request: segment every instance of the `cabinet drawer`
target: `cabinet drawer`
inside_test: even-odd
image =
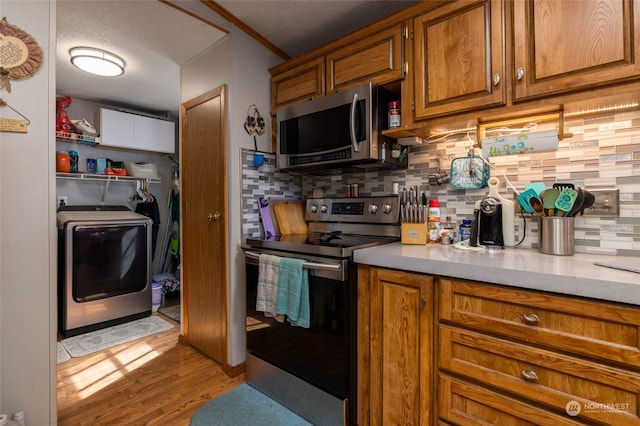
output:
[[[640,368],[640,309],[615,304],[551,295],[544,293],[450,279],[440,279],[441,291],[440,319],[448,322],[526,341],[556,349],[610,361],[636,369]]]
[[[474,425],[498,425],[521,426],[543,425],[566,426],[575,426],[576,422],[568,417],[560,416],[484,388],[441,374],[439,382],[440,388],[439,397],[441,418],[454,424],[469,426]]]
[[[640,401],[640,373],[632,372],[500,339],[461,329],[440,325],[440,368],[455,372],[547,406],[558,414],[565,414],[567,405],[574,404],[581,408],[575,419],[582,420],[586,419],[612,425],[635,425],[640,424],[638,401]]]

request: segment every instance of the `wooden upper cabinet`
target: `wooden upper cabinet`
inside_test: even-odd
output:
[[[320,57],[273,76],[271,80],[271,106],[272,110],[288,105],[305,101],[314,98],[325,95],[325,66],[324,57]]]
[[[415,118],[418,119],[444,115],[492,106],[505,104],[506,96],[504,77],[505,72],[504,5],[501,0],[485,0],[481,1],[457,1],[420,16],[414,19]]]
[[[378,84],[382,84],[404,78],[404,71],[403,26],[397,25],[380,32],[371,34],[366,37],[326,55],[327,79],[327,94],[340,89],[370,81]]]
[[[570,1],[544,0],[516,0],[513,5],[514,59],[514,98],[518,100],[595,87],[638,77],[640,73],[640,5],[632,0],[592,0]]]

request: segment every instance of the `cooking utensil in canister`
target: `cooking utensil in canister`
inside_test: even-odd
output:
[[[580,215],[583,215],[585,209],[592,207],[595,201],[595,195],[587,190],[583,190],[583,201],[582,205],[580,209]]]
[[[533,210],[538,216],[543,217],[544,217],[544,207],[542,202],[537,196],[533,196],[529,198],[529,203]]]
[[[530,197],[538,197],[538,193],[532,188],[526,189],[518,195],[518,199],[522,207],[526,212],[530,213],[534,212],[530,204]]]
[[[576,199],[571,209],[568,213],[567,216],[572,217],[576,216],[582,207],[584,202],[584,194],[583,189],[579,187],[576,189],[577,195]]]
[[[549,188],[544,190],[540,196],[542,200],[547,216],[555,216],[555,203],[560,193],[557,189],[553,188]]]
[[[574,204],[577,197],[577,191],[573,189],[567,187],[561,191],[555,203],[556,208],[563,211],[563,216],[566,216],[570,212],[572,207]]]
[[[546,191],[547,187],[545,183],[543,182],[533,182],[528,184],[527,185],[526,183],[524,187],[525,191],[529,189],[533,189],[536,193],[539,198],[541,194],[545,189]]]
[[[575,189],[575,185],[571,183],[555,183],[551,186],[554,188],[560,191],[560,192],[567,188],[576,190]]]

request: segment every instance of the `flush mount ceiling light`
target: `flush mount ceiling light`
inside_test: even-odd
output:
[[[78,68],[84,71],[101,76],[118,76],[124,73],[125,62],[119,57],[106,51],[100,49],[87,47],[75,47],[70,49],[71,63]]]

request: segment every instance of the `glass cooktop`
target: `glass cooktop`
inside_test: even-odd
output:
[[[334,257],[350,257],[354,250],[398,241],[397,237],[387,237],[346,234],[338,232],[311,232],[303,234],[278,235],[267,238],[248,238],[245,243],[250,247],[318,255],[322,255]]]

